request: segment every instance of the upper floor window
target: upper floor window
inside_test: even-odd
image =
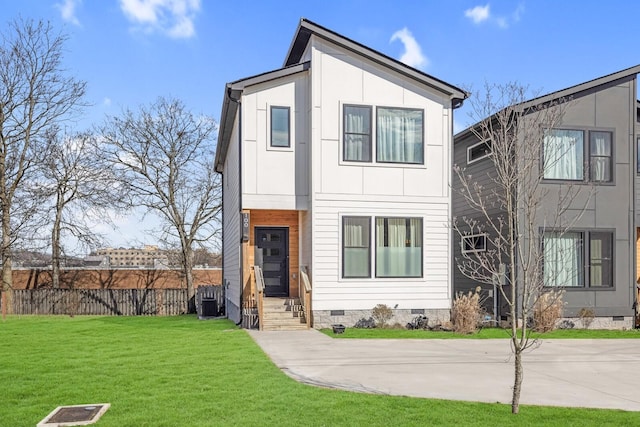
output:
[[[420,109],[377,107],[375,118],[375,156],[376,162],[386,163],[424,164],[424,112]],[[373,107],[357,105],[343,105],[343,161],[372,162],[373,156],[372,115]]]
[[[485,158],[489,156],[492,152],[492,146],[490,140],[486,140],[467,147],[467,163],[470,164]]]
[[[271,116],[271,147],[290,147],[290,107],[284,107],[272,106],[270,110]]]
[[[343,127],[344,131],[343,142],[343,157],[345,161],[352,161],[371,162],[371,107],[367,106],[363,106],[345,105],[343,109]]]
[[[640,174],[640,138],[638,138],[637,141],[637,153],[636,151],[637,159],[637,173]]]
[[[423,111],[416,109],[394,108],[385,108],[377,107],[376,160],[380,162],[423,164],[424,151],[423,144]]]
[[[560,180],[602,182],[612,182],[613,159],[612,152],[612,132],[559,129],[548,129],[545,134],[543,146],[543,175],[544,179]],[[587,146],[585,138],[586,133],[589,137]],[[588,174],[585,173],[585,165],[588,165]]]

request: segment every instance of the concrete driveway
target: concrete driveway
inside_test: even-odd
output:
[[[315,330],[302,331],[249,331],[249,333],[276,365],[292,378],[302,382],[320,386],[363,392],[431,398],[472,401],[510,403],[513,380],[513,362],[508,339],[477,340],[455,339],[444,340],[376,339],[333,339]],[[524,356],[524,378],[521,404],[575,407],[607,408],[640,411],[640,339],[603,339],[599,340],[543,340],[539,347],[528,351]]]

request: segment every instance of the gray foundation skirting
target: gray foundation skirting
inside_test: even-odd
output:
[[[329,328],[335,324],[342,324],[348,327],[352,327],[357,321],[363,318],[368,320],[371,316],[371,309],[367,310],[313,310],[313,327],[317,329]],[[450,309],[394,309],[393,312],[393,317],[389,320],[388,324],[393,325],[397,323],[403,326],[410,322],[417,316],[421,314],[429,318],[429,325],[435,325],[444,323],[450,321]]]

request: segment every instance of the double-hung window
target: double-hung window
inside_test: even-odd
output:
[[[343,105],[343,160],[354,162],[373,162],[373,148],[375,146],[375,162],[382,163],[424,164],[424,111],[419,109],[380,107],[375,107],[375,123],[372,123],[374,107],[359,105]],[[373,142],[373,128],[375,124],[375,145]]]
[[[592,131],[565,129],[546,129],[543,146],[543,179],[556,180],[602,182],[612,182],[613,159],[612,152],[612,132],[591,130]]]
[[[544,282],[545,286],[575,288],[579,287],[602,288],[609,288],[613,286],[613,233],[598,231],[572,231],[563,232],[549,231],[543,234],[544,263],[543,261]]]
[[[344,216],[342,220],[343,254],[342,260],[343,266],[342,272],[344,278],[370,278],[370,232],[371,230],[369,217],[350,217]]]
[[[343,126],[344,130],[343,141],[343,157],[345,161],[371,162],[371,107],[365,106],[345,105],[343,109],[344,114],[343,119]]]

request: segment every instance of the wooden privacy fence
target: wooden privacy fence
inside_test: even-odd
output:
[[[187,313],[187,289],[36,289],[32,290],[13,290],[13,313],[27,315],[53,315],[57,314],[74,315],[177,315]]]

